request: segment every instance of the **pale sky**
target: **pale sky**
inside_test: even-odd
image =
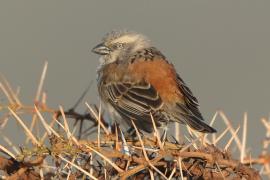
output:
[[[270,56],[270,25],[269,21],[270,13],[269,9],[270,1],[248,1],[244,0],[208,1],[204,0],[196,1],[165,1],[161,0],[131,1],[120,0],[116,1],[97,0],[93,1],[51,0],[43,1],[36,1],[1,1],[0,6],[0,71],[11,83],[14,87],[21,86],[20,98],[26,103],[32,103],[36,90],[41,71],[45,60],[49,62],[47,77],[45,83],[45,89],[48,94],[48,104],[55,108],[60,104],[67,108],[72,106],[90,81],[96,81],[96,68],[98,64],[98,57],[90,52],[91,48],[97,44],[105,34],[113,29],[124,28],[142,33],[149,37],[152,41],[174,65],[176,69],[198,98],[201,105],[201,110],[208,123],[216,110],[221,109],[229,116],[235,126],[242,122],[244,112],[248,111],[249,137],[249,145],[260,145],[264,133],[264,129],[259,120],[263,117],[268,117],[270,110],[270,87],[269,78]],[[98,102],[96,85],[94,82],[85,101],[92,103]],[[221,130],[225,126],[218,120],[213,126]]]

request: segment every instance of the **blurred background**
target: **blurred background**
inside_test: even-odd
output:
[[[269,21],[270,13],[269,9],[270,1],[236,1],[232,0],[222,1],[168,1],[158,0],[136,1],[103,1],[99,0],[87,1],[73,1],[69,0],[55,1],[31,1],[1,1],[0,6],[0,73],[8,79],[14,88],[21,86],[20,97],[24,103],[29,104],[33,103],[44,62],[48,60],[48,70],[44,88],[48,94],[48,106],[57,108],[61,103],[66,109],[71,108],[90,82],[94,82],[84,102],[94,103],[99,102],[96,87],[96,68],[98,64],[98,57],[89,51],[97,44],[106,33],[114,29],[128,29],[143,33],[151,39],[153,44],[160,49],[171,62],[175,65],[176,69],[198,98],[201,105],[201,110],[208,123],[216,111],[220,109],[224,110],[235,126],[243,122],[243,112],[248,112],[248,146],[252,146],[251,150],[256,152],[257,145],[261,146],[265,131],[260,119],[269,116],[270,94],[269,72],[270,62],[270,25]],[[224,124],[218,121],[213,126],[218,129],[224,128]],[[10,127],[11,136],[19,136],[15,133],[18,127]],[[0,102],[4,101],[2,96]]]

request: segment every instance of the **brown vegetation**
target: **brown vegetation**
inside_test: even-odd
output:
[[[0,104],[0,111],[1,117],[0,131],[5,128],[10,121],[15,119],[22,129],[27,138],[22,147],[15,145],[4,135],[0,135],[7,145],[0,145],[0,167],[2,179],[50,179],[54,178],[59,179],[168,179],[259,179],[263,176],[270,178],[270,155],[268,151],[270,131],[270,122],[263,118],[262,121],[267,130],[265,139],[263,144],[261,156],[255,157],[251,157],[246,147],[247,127],[247,115],[245,114],[242,128],[242,137],[240,138],[238,134],[240,125],[236,130],[232,125],[224,113],[220,111],[215,114],[212,120],[211,124],[213,124],[218,116],[222,119],[226,126],[224,130],[212,135],[203,135],[189,130],[191,141],[187,137],[184,143],[179,143],[175,138],[166,138],[166,135],[160,136],[159,132],[155,127],[154,120],[153,124],[155,131],[152,136],[143,136],[137,129],[134,123],[133,124],[136,131],[136,138],[130,138],[126,137],[117,126],[110,132],[100,113],[100,109],[92,107],[86,103],[89,113],[85,114],[86,115],[77,113],[72,110],[65,112],[62,107],[55,109],[46,106],[46,95],[42,90],[47,67],[46,62],[41,78],[34,104],[29,106],[21,102],[17,94],[11,87],[7,80],[1,77],[0,88],[8,103],[6,104]],[[83,121],[91,121],[96,130],[97,137],[90,140],[82,137],[83,132],[80,127],[75,137],[73,130],[78,126],[82,127]],[[217,146],[224,138],[228,133],[231,137],[223,143],[225,146]],[[230,150],[234,143],[237,150],[232,155]],[[71,129],[70,121],[77,122]],[[233,156],[240,153],[240,159]],[[22,117],[27,114],[30,119]],[[255,164],[257,169],[253,168]]]

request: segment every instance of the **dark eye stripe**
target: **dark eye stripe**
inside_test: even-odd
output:
[[[111,45],[111,49],[115,50],[118,49],[122,49],[124,47],[124,43],[115,43]]]

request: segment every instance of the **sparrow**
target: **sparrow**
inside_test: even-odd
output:
[[[103,38],[101,43],[94,47],[92,51],[100,56],[100,65],[97,71],[98,76],[97,81],[98,90],[100,98],[104,107],[115,120],[120,124],[124,123],[131,128],[133,120],[137,128],[149,133],[153,132],[153,128],[152,117],[157,127],[167,127],[168,122],[176,122],[187,125],[191,128],[199,132],[206,133],[213,133],[217,131],[205,123],[202,115],[199,110],[199,105],[197,99],[178,74],[174,67],[158,49],[154,47],[146,36],[132,31],[112,31]]]

